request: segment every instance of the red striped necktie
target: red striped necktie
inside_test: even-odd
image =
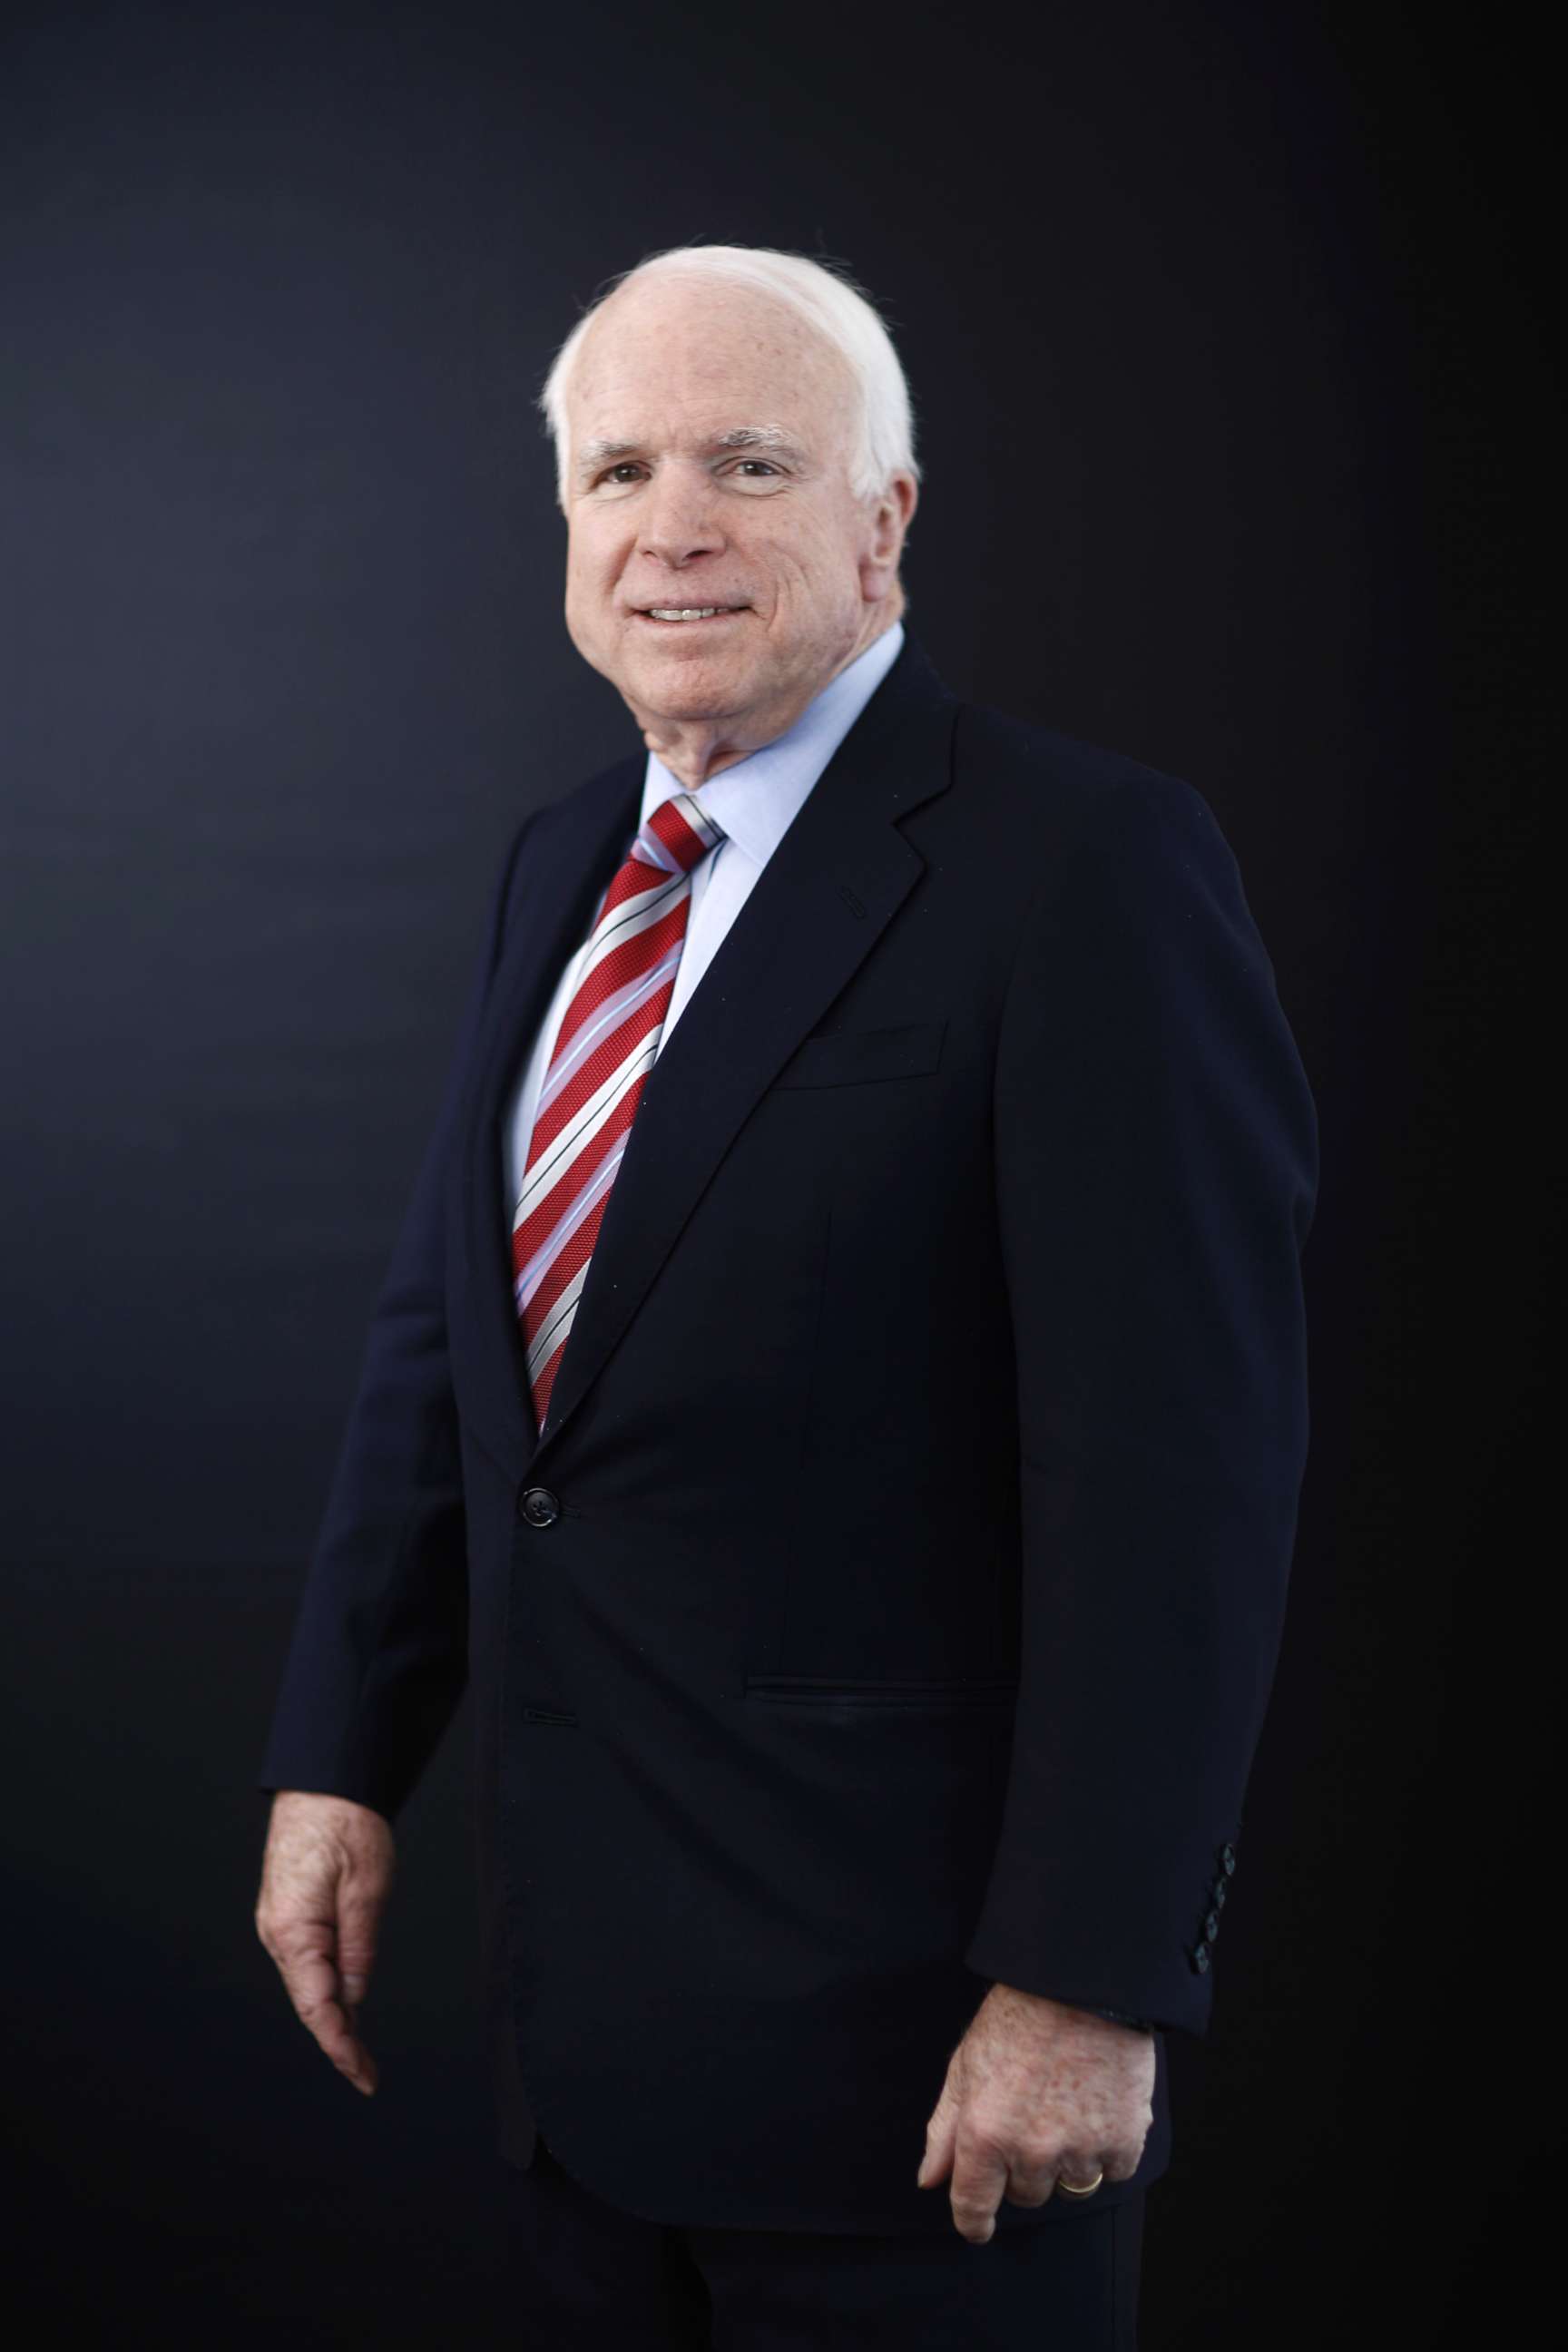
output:
[[[666,1020],[687,930],[693,867],[725,835],[691,793],[678,792],[656,808],[639,832],[600,905],[541,1089],[511,1234],[515,1296],[527,1352],[527,1371],[540,1432],[609,1197]]]

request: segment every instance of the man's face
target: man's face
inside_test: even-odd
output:
[[[720,722],[728,739],[749,747],[772,739],[886,623],[909,507],[863,506],[850,497],[846,468],[856,414],[851,373],[837,352],[782,303],[737,286],[653,282],[619,289],[596,316],[580,352],[568,405],[566,625],[578,652],[618,688],[640,722]],[[760,427],[782,438],[752,446],[724,446],[721,436]],[[668,619],[654,613],[719,607],[712,618]]]

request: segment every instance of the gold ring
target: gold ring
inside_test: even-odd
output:
[[[1058,2175],[1057,2186],[1063,2193],[1077,2197],[1088,2197],[1096,2192],[1104,2179],[1103,2169],[1098,2171],[1094,2180],[1087,2185],[1073,2185]]]

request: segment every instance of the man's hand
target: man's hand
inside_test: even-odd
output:
[[[352,1801],[325,1794],[281,1790],[274,1794],[255,1919],[260,1941],[277,1965],[296,2011],[332,2063],[365,2095],[373,2095],[379,2078],[374,2061],[358,2036],[357,2009],[366,1991],[374,1961],[380,1919],[390,1891],[395,1862],[392,1827],[383,1814]]]
[[[995,2210],[1003,2196],[1019,2205],[1040,2206],[1053,2194],[1059,2176],[1071,2185],[1089,2184],[1101,2169],[1107,2181],[1129,2179],[1136,2170],[1152,2122],[1155,2054],[1153,2035],[997,1982],[987,1994],[949,2062],[946,2081],[927,2128],[927,2149],[917,2178],[920,2187],[934,2186],[952,2172],[951,2199],[955,2226],[968,2242],[983,2244],[994,2235]]]

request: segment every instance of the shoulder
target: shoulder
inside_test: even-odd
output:
[[[1114,871],[1124,891],[1143,879],[1155,888],[1196,868],[1229,882],[1236,875],[1235,860],[1210,803],[1188,780],[1126,755],[981,703],[959,704],[954,719],[953,779],[961,797],[1003,829],[1022,857],[1039,856],[1046,870],[1085,877],[1096,871]]]
[[[1203,795],[1186,780],[1131,757],[984,704],[964,702],[957,707],[954,734],[954,771],[968,781],[986,783],[1016,802],[1021,815],[1033,804],[1052,816],[1081,813],[1087,820],[1115,821],[1130,809],[1143,809],[1157,816],[1167,812],[1177,818],[1213,814]]]

